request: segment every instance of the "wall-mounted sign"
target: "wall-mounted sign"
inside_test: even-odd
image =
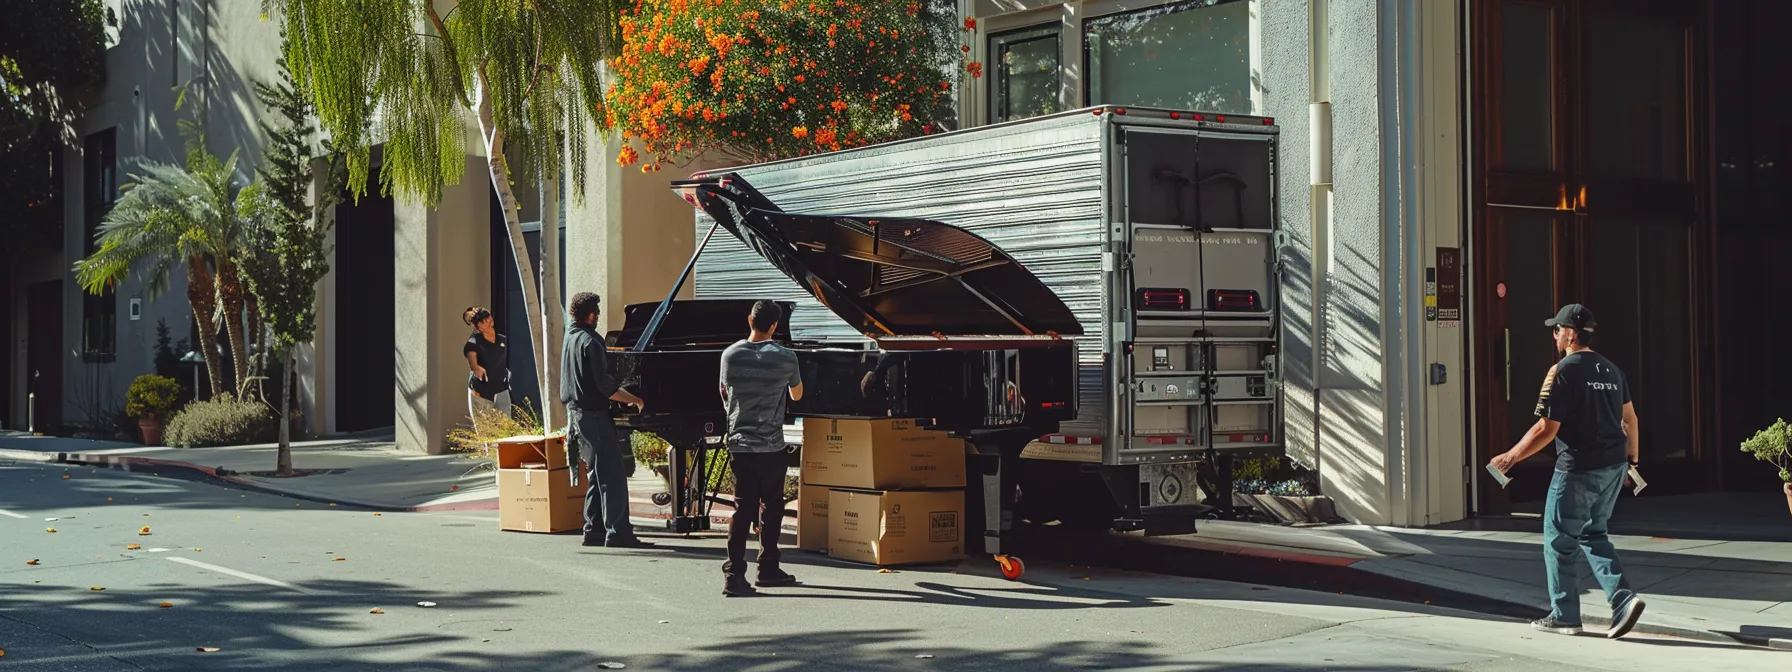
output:
[[[1437,318],[1438,322],[1447,322],[1452,326],[1461,319],[1461,281],[1460,252],[1458,248],[1438,248],[1435,279]],[[1501,293],[1503,297],[1503,283]]]

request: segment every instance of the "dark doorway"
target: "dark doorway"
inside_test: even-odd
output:
[[[35,395],[34,427],[35,431],[47,434],[60,430],[63,417],[63,328],[62,281],[50,281],[29,285],[27,291],[27,367],[23,374],[27,377],[27,395]]]
[[[8,354],[4,359],[0,359],[0,428],[23,429],[24,423],[13,418],[11,402],[11,393],[15,379],[12,375],[12,369],[15,351],[9,341]],[[0,272],[0,306],[5,306],[0,311],[0,334],[9,339],[19,338],[12,333],[12,319],[14,312],[12,305],[13,297],[10,273]]]
[[[1718,448],[1723,460],[1722,487],[1734,491],[1770,492],[1779,488],[1776,470],[1737,449],[1737,445],[1781,417],[1792,418],[1792,386],[1785,383],[1786,372],[1792,371],[1792,352],[1781,338],[1792,329],[1792,314],[1776,308],[1781,298],[1792,294],[1792,274],[1788,274],[1784,251],[1792,249],[1792,117],[1784,113],[1792,99],[1786,73],[1792,71],[1792,44],[1782,33],[1792,22],[1792,4],[1781,0],[1723,0],[1713,3],[1715,198],[1716,208],[1717,400]]]
[[[1708,4],[1700,0],[1494,0],[1475,4],[1474,238],[1476,249],[1477,459],[1482,462],[1513,445],[1535,420],[1532,412],[1545,375],[1558,356],[1542,323],[1563,303],[1586,303],[1601,323],[1594,347],[1625,371],[1640,418],[1642,467],[1656,493],[1712,488],[1717,483],[1713,409],[1712,308],[1709,297],[1711,212],[1708,154]],[[1512,486],[1504,491],[1480,470],[1483,513],[1543,499],[1556,452],[1548,447],[1515,470]]]
[[[335,313],[336,382],[335,389],[336,431],[352,432],[394,425],[395,413],[395,260],[394,199],[381,195],[377,166],[370,175],[367,194],[358,201],[346,200],[337,209],[335,253],[337,306]]]

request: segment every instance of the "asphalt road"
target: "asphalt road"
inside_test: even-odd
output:
[[[573,537],[498,532],[493,514],[375,514],[185,480],[86,468],[0,463],[0,670],[520,670],[528,672],[605,669],[605,662],[642,670],[1030,670],[1093,669],[1196,670],[1519,670],[1788,669],[1792,654],[1665,639],[1608,640],[1541,635],[1510,619],[1334,594],[1035,562],[1023,582],[1004,582],[988,560],[884,573],[802,552],[787,553],[787,565],[806,585],[743,600],[720,597],[722,546],[717,539],[665,539],[653,550],[586,549]]]

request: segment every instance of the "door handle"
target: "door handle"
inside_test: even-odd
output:
[[[1503,329],[1504,355],[1504,366],[1505,370],[1504,383],[1504,392],[1506,401],[1510,401],[1511,397],[1511,385],[1510,387],[1512,362],[1510,348],[1510,327]]]

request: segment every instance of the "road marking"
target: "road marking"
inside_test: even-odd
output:
[[[19,519],[27,519],[28,516],[19,514],[9,511],[0,508],[0,515],[3,515]]]
[[[185,558],[179,557],[166,557],[167,560],[263,584],[287,589],[303,594],[318,594],[316,591],[278,580]]]

